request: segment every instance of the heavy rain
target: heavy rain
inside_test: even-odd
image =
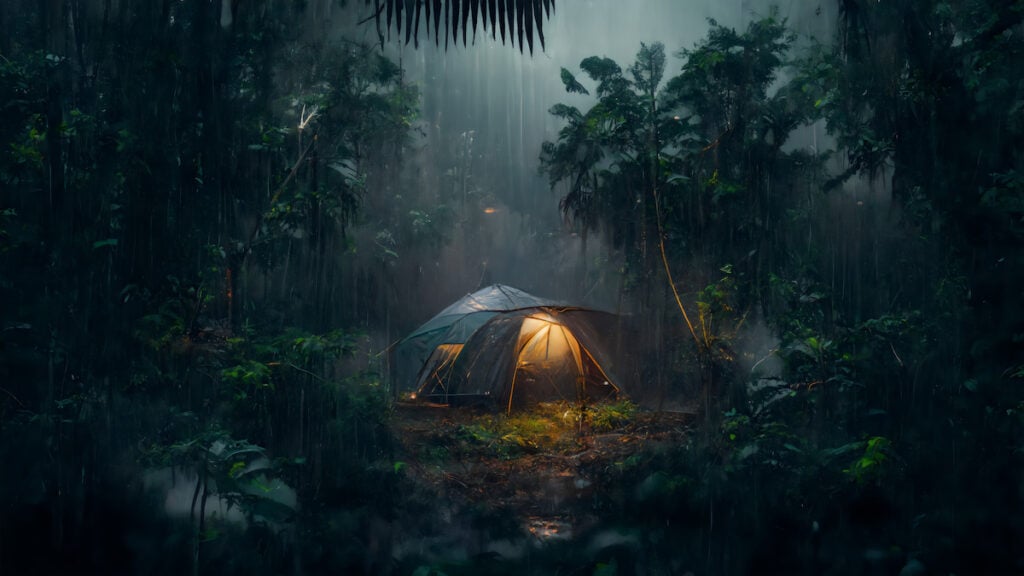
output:
[[[0,575],[109,575],[656,575],[1024,574],[1024,2],[1017,0],[5,0],[0,3]]]

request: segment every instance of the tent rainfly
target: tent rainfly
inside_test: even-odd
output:
[[[462,298],[416,329],[396,346],[394,368],[399,388],[415,391],[417,397],[447,404],[486,402],[507,411],[537,402],[559,400],[591,402],[616,397],[620,390],[609,375],[610,360],[601,338],[614,330],[615,316],[608,313],[535,297],[517,289],[502,285],[492,285]]]

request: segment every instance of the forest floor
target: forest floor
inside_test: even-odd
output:
[[[578,538],[597,526],[601,509],[621,500],[621,472],[662,448],[681,445],[696,416],[695,410],[656,412],[642,410],[627,402],[591,407],[585,425],[580,425],[579,410],[567,403],[542,404],[533,409],[508,416],[471,409],[399,402],[391,422],[399,442],[398,465],[413,485],[411,496],[424,506],[401,520],[404,553],[455,562],[472,555],[489,554],[516,557],[545,542]]]

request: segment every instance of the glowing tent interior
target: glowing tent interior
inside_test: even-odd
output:
[[[618,397],[620,389],[609,374],[613,363],[604,336],[614,333],[616,317],[609,313],[539,298],[508,286],[493,285],[462,298],[414,331],[399,343],[395,352],[395,372],[401,386],[414,390],[418,398],[446,404],[487,403],[506,411],[543,401],[593,402]]]

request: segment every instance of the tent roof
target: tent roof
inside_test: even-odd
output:
[[[563,302],[537,297],[515,288],[500,284],[494,284],[467,295],[450,305],[418,328],[405,338],[407,340],[451,326],[460,318],[470,314],[481,312],[498,312],[546,306],[550,307],[565,306]]]

